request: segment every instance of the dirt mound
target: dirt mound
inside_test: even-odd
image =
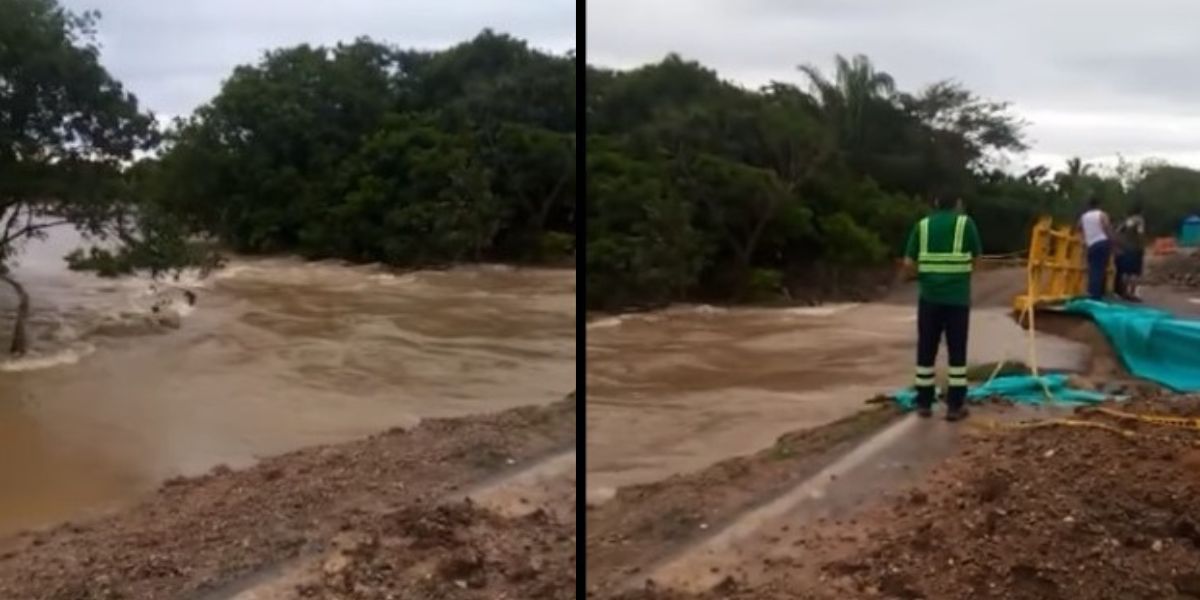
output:
[[[503,518],[467,502],[438,508],[410,507],[373,521],[368,529],[351,534],[358,540],[324,562],[320,583],[299,588],[299,597],[367,600],[399,598],[456,600],[504,598],[538,600],[564,600],[575,597],[575,519],[561,521],[542,510],[520,518]]]
[[[1200,288],[1200,253],[1194,254],[1179,254],[1165,257],[1148,265],[1148,268],[1143,280],[1145,285],[1169,285],[1187,288]]]
[[[1001,597],[1042,598],[1145,598],[1200,593],[1200,453],[1195,444],[1197,433],[1142,424],[1130,438],[1100,429],[1065,427],[1027,430],[984,439],[932,481],[891,507],[891,523],[872,536],[872,543],[856,557],[826,566],[829,574],[848,573],[856,592],[912,598]],[[1194,401],[1142,402],[1128,409],[1167,412],[1200,416],[1200,404]],[[1119,427],[1130,428],[1129,422],[1115,422]]]
[[[1079,418],[1108,425],[1113,429],[1073,426],[1016,429],[970,438],[961,453],[918,486],[847,521],[813,525],[791,551],[794,564],[769,565],[749,581],[729,580],[702,598],[1047,598],[1200,598],[1200,432],[1088,414]],[[1157,398],[1113,407],[1125,411],[1200,417],[1200,398]],[[625,594],[623,600],[696,598],[675,593],[650,589]],[[799,563],[817,564],[816,570],[795,568]]]

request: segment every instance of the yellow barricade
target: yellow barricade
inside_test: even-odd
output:
[[[1034,226],[1031,234],[1027,262],[1029,286],[1026,293],[1014,298],[1014,309],[1019,313],[1024,313],[1028,308],[1064,302],[1075,297],[1086,295],[1087,277],[1086,252],[1082,235],[1070,225],[1054,225],[1050,217],[1041,217]],[[1112,290],[1116,272],[1110,259],[1106,284],[1106,290]]]

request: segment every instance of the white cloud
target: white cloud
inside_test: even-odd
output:
[[[1194,24],[1200,20],[1200,4],[1185,0],[1079,0],[982,2],[954,0],[592,0],[587,4],[588,63],[624,68],[653,61],[673,51],[718,70],[723,77],[754,87],[770,80],[802,81],[794,66],[805,62],[827,67],[835,54],[867,53],[878,67],[892,74],[902,88],[911,89],[949,77],[986,97],[1013,102],[1017,112],[1034,123],[1028,132],[1036,145],[1029,156],[1068,157],[1158,156],[1200,167],[1195,149],[1200,149],[1200,78],[1191,75],[1195,56],[1200,56],[1200,36],[1195,35]]]
[[[574,49],[576,12],[573,0],[441,0],[435,3],[398,0],[144,0],[63,0],[65,5],[74,10],[98,9],[104,14],[99,26],[104,65],[157,114],[186,114],[216,94],[221,82],[236,65],[256,62],[266,50],[302,43],[331,44],[365,35],[403,47],[442,48],[469,39],[486,27],[522,38],[534,46],[559,53]]]

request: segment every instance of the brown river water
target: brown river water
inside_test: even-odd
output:
[[[865,409],[867,400],[910,385],[916,341],[916,287],[905,286],[877,302],[789,308],[678,306],[654,312],[596,318],[587,325],[587,498],[594,503],[610,499],[619,487],[658,481],[678,473],[695,472],[726,458],[754,453],[771,446],[783,433],[819,426]],[[1024,270],[1004,268],[976,275],[969,347],[970,362],[979,364],[1011,360],[1028,361],[1029,336],[1011,318],[1011,299],[1023,290]],[[1035,337],[1041,367],[1080,371],[1090,355],[1082,344],[1043,334]]]
[[[398,274],[377,267],[305,262],[289,259],[237,259],[205,279],[186,274],[180,280],[154,284],[146,278],[103,279],[66,270],[61,257],[80,241],[71,231],[59,231],[50,240],[29,246],[16,273],[33,297],[33,352],[25,358],[0,362],[0,534],[105,510],[132,501],[167,477],[201,473],[217,465],[243,466],[260,457],[314,444],[346,440],[426,418],[495,411],[522,404],[553,402],[576,388],[575,271],[481,266]],[[0,342],[7,345],[14,296],[6,286],[0,289]],[[147,324],[157,314],[179,323],[178,328]],[[197,295],[194,307],[186,302],[186,290]]]

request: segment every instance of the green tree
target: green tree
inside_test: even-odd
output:
[[[1151,164],[1144,168],[1143,173],[1130,190],[1130,199],[1143,205],[1144,213],[1149,231],[1156,236],[1177,235],[1182,220],[1189,215],[1200,214],[1200,171],[1184,167],[1161,164]]]
[[[731,255],[742,275],[748,275],[755,260],[762,252],[764,245],[785,242],[810,232],[811,212],[798,201],[788,185],[772,170],[759,168],[709,155],[701,155],[679,165],[687,172],[676,177],[680,191],[704,211],[705,229],[718,233],[722,241],[721,248]]]
[[[401,265],[437,264],[482,259],[505,219],[504,208],[491,192],[491,175],[474,157],[467,139],[440,131],[431,122],[394,116],[343,166],[339,178],[339,202],[328,202],[300,233],[303,248],[315,250],[318,256],[336,256]]]
[[[589,90],[588,122],[589,132],[624,134],[665,119],[674,119],[678,115],[702,107],[707,110],[714,105],[737,96],[741,93],[738,89],[720,80],[714,72],[693,61],[686,61],[672,53],[661,62],[618,74],[589,68]]]
[[[73,13],[52,0],[6,0],[0,4],[0,228],[0,277],[14,289],[19,299],[10,351],[15,354],[25,353],[28,344],[25,329],[30,300],[22,285],[12,276],[11,267],[25,242],[45,235],[47,228],[70,224],[91,235],[106,235],[121,223],[130,199],[122,193],[120,170],[136,151],[148,149],[155,143],[153,118],[140,110],[136,99],[102,67],[94,37],[97,13]]]
[[[589,166],[589,305],[608,308],[694,298],[722,300],[762,300],[775,293],[812,284],[800,278],[821,272],[832,279],[834,289],[845,274],[882,265],[889,255],[900,252],[911,225],[926,211],[924,199],[934,192],[962,196],[971,210],[988,217],[983,240],[1006,248],[1024,237],[1033,218],[1041,211],[1065,206],[1044,176],[1026,177],[1002,173],[993,166],[1003,154],[1024,149],[1023,123],[1012,115],[1008,104],[983,100],[953,81],[941,81],[912,94],[899,89],[891,76],[879,70],[865,56],[836,57],[832,76],[811,65],[800,67],[805,88],[779,81],[753,91],[725,82],[711,69],[673,54],[658,62],[627,71],[587,69],[589,130],[604,144],[604,162]],[[1120,192],[1102,177],[1095,182],[1106,193]],[[649,234],[648,222],[655,228],[672,227],[670,233]],[[598,177],[591,169],[602,166],[610,172]]]
[[[396,83],[388,71],[403,67],[399,54],[384,46],[365,39],[330,49],[304,45],[268,53],[259,67],[238,67],[223,86],[220,94],[183,123],[174,136],[175,148],[164,159],[180,188],[168,199],[187,214],[196,215],[203,226],[242,251],[277,251],[296,248],[300,229],[318,212],[341,161],[358,148],[363,137],[376,130],[394,107]]]
[[[887,248],[876,234],[861,225],[845,212],[838,212],[821,219],[818,224],[826,244],[825,260],[833,266],[834,281],[833,286],[837,289],[841,275],[846,269],[874,264],[888,255]]]
[[[681,297],[696,285],[708,251],[704,236],[692,226],[693,210],[664,179],[665,165],[632,158],[619,145],[600,138],[589,138],[587,164],[589,178],[587,204],[588,247],[586,260],[588,274],[587,303],[594,308],[618,308],[633,305],[653,306]]]
[[[850,59],[838,54],[835,58],[835,79],[829,80],[815,65],[802,65],[798,68],[808,79],[828,119],[838,129],[840,145],[852,154],[866,150],[872,117],[882,108],[891,104],[895,90],[895,83],[892,77],[886,73],[878,71],[865,55],[856,55]]]
[[[495,174],[493,190],[497,196],[510,199],[512,207],[497,241],[503,252],[514,255],[529,251],[535,254],[528,258],[540,258],[543,238],[553,231],[567,231],[573,225],[576,200],[576,147],[574,135],[516,123],[505,123],[481,142],[481,159],[488,169]]]
[[[956,162],[971,168],[983,167],[982,161],[992,152],[1019,152],[1027,149],[1022,132],[1024,122],[1012,115],[1008,103],[983,100],[956,82],[950,81],[940,81],[927,87],[915,95],[902,94],[899,101],[906,111],[932,130],[953,136],[941,141],[959,153]]]
[[[461,122],[477,126],[490,126],[504,122],[513,122],[563,133],[574,132],[576,127],[575,55],[554,56],[531,49],[524,41],[486,29],[473,39],[443,51],[426,55],[414,62],[413,85],[416,108],[427,111],[442,110]]]
[[[443,51],[400,50],[365,38],[332,47],[297,46],[268,52],[257,64],[237,67],[216,97],[172,128],[169,149],[142,192],[167,212],[177,214],[190,231],[211,233],[241,252],[293,252],[312,257],[332,257],[418,266],[465,260],[550,260],[571,248],[575,224],[574,57],[544,54],[509,36],[485,31],[472,40]]]

